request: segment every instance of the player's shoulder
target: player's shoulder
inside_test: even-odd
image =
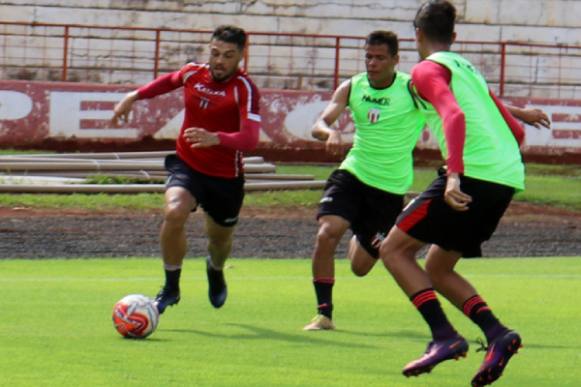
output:
[[[258,88],[252,79],[246,72],[242,70],[239,70],[233,78],[234,82],[245,88],[249,91],[255,92],[258,93]]]
[[[209,71],[209,67],[207,63],[203,63],[190,62],[186,64],[180,69],[180,73],[184,82],[189,78],[194,75],[203,73]]]
[[[367,82],[367,72],[361,72],[352,76],[343,83],[348,82],[348,84],[356,84],[362,82]]]
[[[397,71],[396,74],[396,79],[404,82],[408,82],[411,78],[411,75],[408,73],[401,71]]]

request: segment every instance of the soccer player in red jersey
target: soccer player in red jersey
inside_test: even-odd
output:
[[[155,299],[159,312],[163,313],[167,307],[178,303],[180,299],[180,289],[179,284],[183,260],[187,249],[185,225],[190,213],[201,206],[205,213],[206,230],[208,241],[207,275],[209,284],[209,300],[216,309],[223,305],[228,294],[223,272],[224,264],[231,250],[234,230],[244,198],[244,185],[242,151],[249,151],[255,148],[258,142],[261,118],[259,114],[259,92],[253,82],[239,67],[246,44],[246,32],[236,26],[220,26],[214,31],[210,41],[210,59],[206,64],[189,63],[180,70],[163,76],[126,95],[115,107],[112,121],[115,126],[121,121],[126,121],[135,101],[154,97],[183,87],[185,116],[177,141],[176,154],[166,157],[165,164],[169,176],[166,184],[164,218],[160,234],[160,240],[165,272],[165,284]]]
[[[419,109],[425,115],[428,125],[437,138],[447,166],[429,187],[404,209],[380,248],[380,255],[386,267],[430,327],[432,338],[424,355],[404,366],[403,373],[406,377],[431,371],[439,362],[467,355],[468,343],[454,328],[448,320],[438,300],[435,291],[443,295],[477,325],[484,333],[488,342],[487,352],[484,361],[472,380],[473,387],[490,384],[500,377],[506,366],[521,344],[521,336],[502,323],[468,280],[455,271],[455,266],[461,257],[481,256],[481,243],[489,239],[516,191],[524,189],[524,168],[519,148],[524,138],[524,131],[508,110],[489,89],[483,77],[469,61],[449,50],[455,38],[454,28],[456,13],[454,6],[447,0],[431,0],[421,6],[414,19],[417,47],[422,61],[412,69],[412,86]],[[425,244],[431,244],[426,257],[425,270],[416,263],[416,254]],[[541,112],[540,125],[548,124]]]

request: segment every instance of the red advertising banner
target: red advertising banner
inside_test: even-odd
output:
[[[47,142],[52,144],[60,142],[76,143],[134,144],[146,140],[150,143],[163,142],[168,143],[176,138],[183,120],[183,98],[179,90],[156,98],[137,102],[127,124],[119,128],[112,127],[109,122],[115,104],[132,88],[124,86],[50,82],[0,81],[0,146],[5,148],[12,147],[44,148]],[[262,127],[260,148],[265,149],[322,151],[323,145],[310,137],[311,127],[330,99],[331,93],[275,90],[263,89],[261,104]],[[515,105],[540,108],[549,114],[552,121],[552,130],[539,129],[526,125],[526,137],[523,153],[527,155],[547,155],[581,161],[581,100],[550,100],[510,98],[506,101]],[[339,121],[339,129],[345,133],[345,143],[351,142],[354,127],[349,117],[346,113]],[[418,149],[437,149],[437,145],[432,135],[426,129],[418,144]]]

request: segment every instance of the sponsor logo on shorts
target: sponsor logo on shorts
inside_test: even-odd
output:
[[[227,218],[223,220],[224,223],[229,224],[235,223],[238,219],[238,217],[235,217],[231,218]]]
[[[333,202],[333,198],[328,196],[324,197],[320,200],[320,203],[326,203]]]

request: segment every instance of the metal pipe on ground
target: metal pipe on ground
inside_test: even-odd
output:
[[[6,155],[0,155],[0,161],[43,160],[64,160],[85,160],[89,159],[110,160],[150,159],[159,159],[163,161],[163,157],[176,152],[162,151],[157,152],[132,152],[110,153],[66,153],[44,154],[28,154]],[[263,157],[257,156],[243,157],[243,163],[264,163]]]
[[[135,184],[119,185],[83,184],[46,184],[42,185],[26,184],[0,184],[0,193],[56,193],[60,194],[83,193],[107,193],[111,194],[152,193],[163,193],[165,190],[165,185],[161,184]],[[245,189],[247,192],[258,191],[283,190],[318,189],[323,188],[326,182],[322,180],[316,180],[314,181],[289,181],[283,182],[277,181],[245,183]]]
[[[118,171],[122,170],[129,171],[139,170],[156,171],[164,171],[165,169],[162,162],[144,162],[136,163],[129,161],[117,161],[109,160],[105,161],[89,160],[78,160],[73,163],[69,162],[43,162],[39,163],[26,161],[22,162],[0,162],[0,171],[7,172],[21,172],[25,171],[29,172],[38,171],[54,171],[58,170],[65,171]],[[267,172],[275,172],[276,168],[273,164],[255,164],[251,163],[244,166],[244,171],[250,173]]]
[[[99,176],[112,177],[119,177],[141,179],[164,179],[168,177],[167,172],[163,171],[148,171],[141,170],[137,171],[107,171],[106,173],[84,172],[44,171],[34,171],[34,175],[28,174],[22,174],[16,175],[12,174],[8,175],[4,175],[0,174],[0,180],[2,176],[24,177],[43,176],[65,177],[78,178],[90,178]],[[246,180],[265,180],[298,181],[313,180],[316,178],[312,175],[286,174],[258,173],[245,173]]]

